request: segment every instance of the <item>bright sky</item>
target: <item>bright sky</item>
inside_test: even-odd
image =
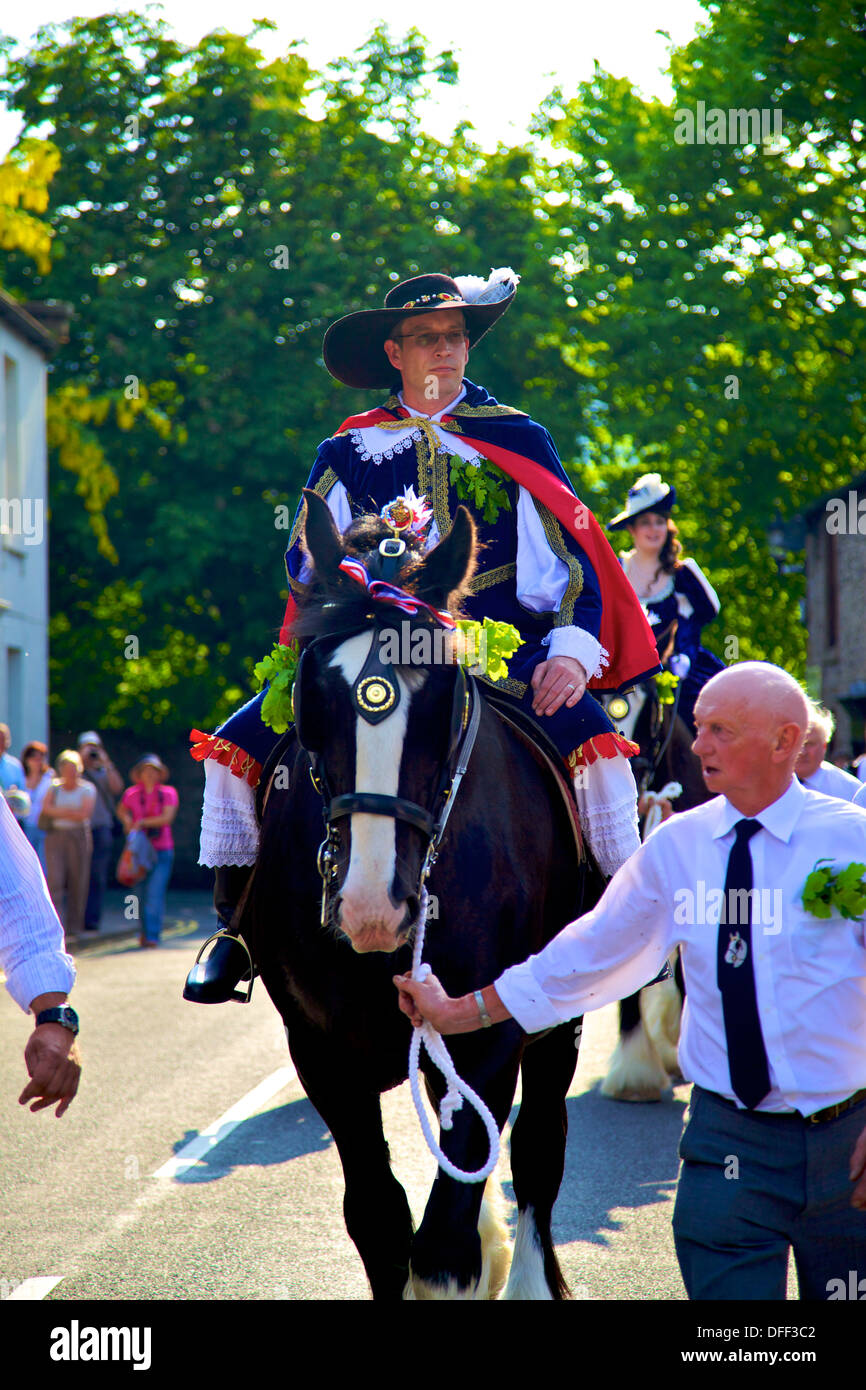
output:
[[[303,6],[283,0],[172,0],[166,7],[158,6],[177,38],[192,45],[215,27],[249,33],[255,18],[266,16],[278,22],[277,32],[261,34],[256,42],[268,58],[279,55],[293,40],[304,39],[306,57],[314,68],[357,50],[380,20],[398,37],[414,26],[430,41],[430,52],[454,48],[460,68],[460,84],[451,90],[440,86],[423,114],[429,132],[444,139],[461,118],[472,122],[482,147],[521,140],[542,98],[558,83],[569,93],[592,73],[594,59],[615,75],[627,75],[645,94],[670,99],[670,90],[663,76],[669,41],[655,30],[666,30],[676,46],[687,42],[707,16],[698,0],[524,0],[502,0],[489,4],[471,0],[316,0]],[[108,5],[92,0],[33,0],[16,14],[10,5],[0,28],[26,46],[38,27],[77,16],[93,16],[108,12]],[[0,155],[13,146],[20,128],[20,119],[0,108]],[[116,11],[143,10],[143,5],[117,4]]]

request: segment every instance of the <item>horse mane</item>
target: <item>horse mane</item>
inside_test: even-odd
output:
[[[422,615],[412,618],[390,603],[373,597],[348,575],[320,576],[314,569],[304,591],[298,598],[297,612],[292,623],[292,634],[303,642],[344,632],[384,617],[392,626],[405,620],[415,625],[431,626],[432,620]],[[394,527],[381,517],[370,513],[355,519],[342,535],[343,555],[364,561],[375,579],[379,543],[394,536]],[[424,541],[409,530],[400,535],[407,547],[400,568],[388,581],[412,594],[416,593],[423,574]],[[464,600],[470,595],[469,583],[475,568],[476,551],[462,583],[448,595],[446,609],[454,617],[462,617]]]

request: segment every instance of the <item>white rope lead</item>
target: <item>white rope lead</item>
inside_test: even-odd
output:
[[[662,800],[673,801],[682,795],[683,787],[679,782],[671,781],[660,790],[656,792],[647,792],[643,794],[649,803],[645,818],[643,836],[644,841],[662,820],[662,808],[660,804]]]
[[[420,1028],[413,1028],[409,1057],[409,1081],[420,1124],[430,1150],[445,1173],[459,1182],[482,1182],[492,1173],[498,1161],[500,1138],[497,1123],[483,1100],[457,1073],[447,1048],[440,1034],[426,1020]],[[464,1097],[473,1106],[486,1127],[490,1145],[488,1158],[484,1166],[475,1172],[466,1172],[457,1167],[443,1152],[434,1134],[421,1093],[420,1072],[420,1048],[422,1041],[430,1058],[446,1079],[448,1087],[439,1107],[440,1128],[449,1131],[452,1127],[454,1112],[462,1107]],[[426,887],[422,888],[413,955],[412,978],[421,982],[431,973],[431,967],[422,961],[429,897]]]

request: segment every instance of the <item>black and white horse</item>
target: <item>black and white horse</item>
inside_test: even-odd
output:
[[[340,569],[347,555],[380,574],[380,542],[393,533],[379,518],[361,518],[341,538],[322,499],[307,492],[306,542],[314,573],[294,628],[304,648],[295,684],[296,724],[277,756],[284,776],[265,775],[260,856],[240,922],[283,1022],[298,1075],[338,1147],[345,1179],[344,1216],[376,1297],[495,1298],[508,1272],[506,1230],[484,1219],[482,1184],[458,1182],[439,1170],[416,1232],[403,1188],[392,1173],[382,1124],[379,1095],[406,1079],[411,1027],[400,1011],[392,977],[411,968],[410,939],[434,824],[450,800],[451,811],[428,882],[439,908],[427,935],[426,959],[452,994],[478,989],[538,948],[599,898],[604,883],[587,853],[578,859],[569,809],[523,737],[493,710],[476,681],[450,662],[383,666],[381,633],[408,620]],[[489,1106],[501,1131],[508,1117],[520,1073],[523,1096],[510,1141],[518,1226],[505,1297],[559,1299],[568,1294],[551,1238],[551,1215],[563,1172],[567,1125],[565,1099],[576,1065],[575,1024],[567,1023],[532,1041],[513,1021],[448,1041],[457,1070]],[[435,609],[454,608],[474,568],[475,526],[461,507],[451,531],[429,555],[407,552],[401,569],[385,577]],[[487,1157],[488,1134],[466,1104],[439,1135],[443,1151],[463,1170],[478,1171]],[[438,1071],[424,1066],[428,1094],[436,1104],[446,1088]],[[466,756],[469,727],[475,740],[459,790],[453,790],[454,768]],[[428,622],[421,611],[409,619],[414,637]]]
[[[679,1078],[677,1049],[684,992],[681,964],[676,954],[673,978],[650,986],[619,1002],[619,1039],[600,1091],[610,1099],[638,1102],[658,1101],[673,1079]],[[625,736],[639,745],[641,752],[632,762],[639,792],[661,792],[668,783],[679,783],[683,791],[674,804],[675,812],[692,808],[709,798],[698,760],[692,751],[692,736],[686,722],[678,715],[676,701],[662,705],[654,680],[639,684],[624,697],[609,697],[604,701]],[[660,657],[665,662],[673,650],[675,624],[658,639]],[[642,828],[646,828],[646,816],[642,817]]]

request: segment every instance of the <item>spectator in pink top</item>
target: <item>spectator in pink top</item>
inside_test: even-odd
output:
[[[147,754],[138,761],[130,772],[131,785],[123,794],[116,810],[127,833],[134,829],[141,829],[147,833],[156,852],[156,864],[139,886],[143,897],[141,947],[154,948],[159,945],[167,890],[174,860],[174,844],[171,825],[176,816],[179,802],[177,791],[166,782],[169,771],[156,754]]]

